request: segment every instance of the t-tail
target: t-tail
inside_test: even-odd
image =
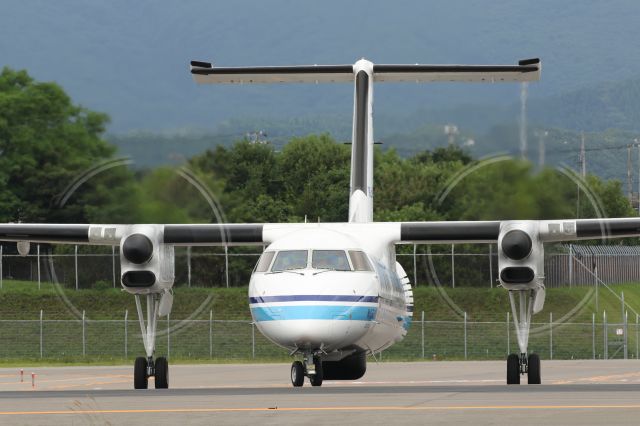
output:
[[[354,103],[349,210],[349,222],[366,223],[373,221],[373,160],[374,148],[373,125],[373,82],[519,82],[534,81],[540,78],[541,64],[538,58],[519,61],[518,65],[409,65],[375,64],[363,58],[352,65],[316,65],[294,66],[240,67],[215,67],[209,62],[191,61],[191,71],[197,83],[235,83],[239,84],[256,83],[354,83]]]

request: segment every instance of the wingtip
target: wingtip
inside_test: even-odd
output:
[[[208,62],[198,61],[191,61],[190,63],[191,67],[208,68],[212,68],[212,63]]]
[[[533,65],[540,64],[541,61],[540,58],[531,58],[529,59],[525,59],[518,61],[518,65],[520,66]]]

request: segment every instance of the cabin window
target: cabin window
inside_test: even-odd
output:
[[[307,262],[308,252],[305,250],[286,250],[278,252],[276,258],[272,267],[272,272],[282,271],[296,269],[303,269],[307,267]]]
[[[353,267],[355,271],[373,271],[373,268],[370,263],[365,253],[362,251],[349,250],[349,254]]]
[[[266,272],[268,269],[272,261],[275,254],[275,252],[271,251],[265,251],[260,258],[257,264],[255,272]]]
[[[350,271],[351,269],[345,252],[341,250],[314,250],[312,254],[312,267],[316,269],[327,269],[341,271]]]

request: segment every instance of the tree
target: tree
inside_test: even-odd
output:
[[[0,222],[16,221],[31,222],[86,222],[94,220],[114,222],[138,219],[134,201],[131,195],[134,183],[132,173],[124,167],[111,168],[87,180],[78,179],[91,167],[113,157],[116,149],[100,138],[108,121],[107,116],[73,104],[62,88],[54,83],[35,82],[25,71],[17,71],[4,67],[0,76]],[[70,185],[74,182],[80,183],[77,191],[72,194]]]

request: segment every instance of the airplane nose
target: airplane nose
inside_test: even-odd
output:
[[[377,296],[371,295],[371,277],[356,276],[349,272],[342,273],[334,271],[316,275],[294,276],[286,276],[288,284],[286,288],[273,286],[264,283],[265,295],[250,297],[251,312],[258,329],[269,339],[279,345],[289,349],[319,349],[331,350],[355,343],[368,331],[377,311]],[[296,293],[292,294],[291,289],[296,289]]]

